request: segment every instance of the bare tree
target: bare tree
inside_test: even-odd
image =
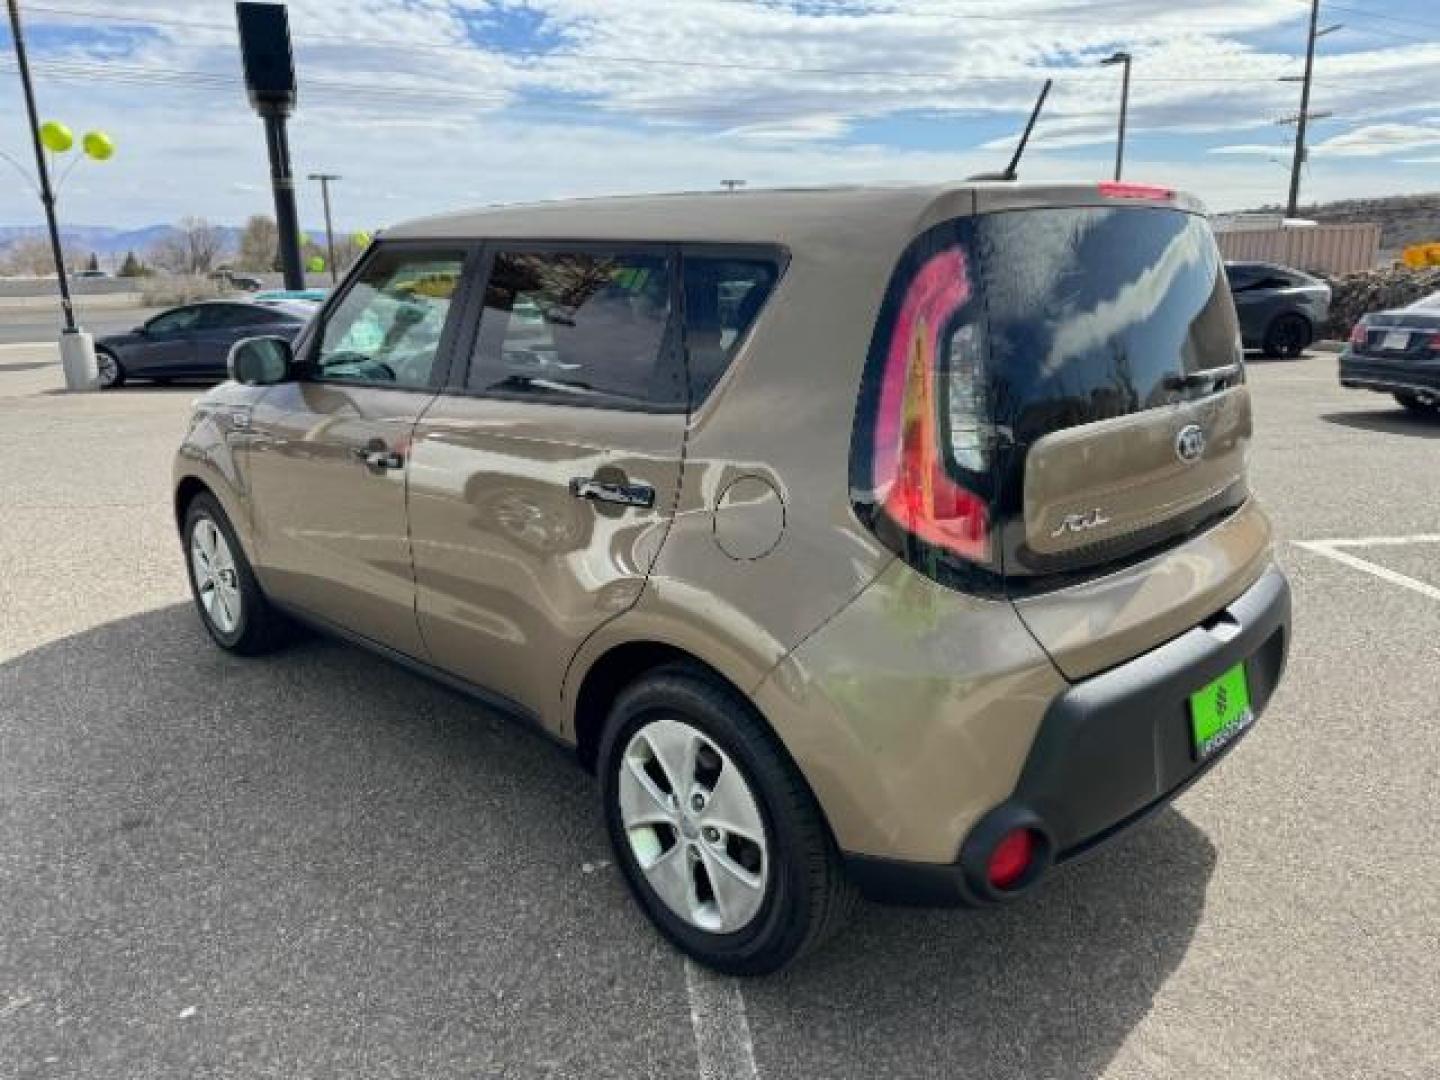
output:
[[[212,272],[224,250],[224,234],[218,227],[211,225],[205,218],[185,217],[174,230],[155,245],[150,254],[150,261],[163,269],[174,273],[204,275]]]
[[[274,270],[278,256],[278,228],[274,219],[264,215],[252,215],[248,219],[239,241],[238,269],[267,272]]]
[[[52,250],[48,239],[41,237],[25,237],[15,241],[0,252],[0,270],[8,274],[40,277],[53,275],[55,271]],[[67,269],[72,272],[84,268],[93,256],[90,252],[70,243],[62,243],[62,249]]]

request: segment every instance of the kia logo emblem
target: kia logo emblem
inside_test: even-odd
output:
[[[1185,427],[1179,431],[1175,443],[1175,451],[1179,460],[1186,463],[1192,463],[1200,460],[1204,453],[1207,441],[1204,431],[1197,425],[1192,424]]]

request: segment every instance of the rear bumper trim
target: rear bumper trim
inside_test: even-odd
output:
[[[1291,600],[1288,582],[1274,567],[1224,610],[1159,648],[1065,690],[1048,709],[1012,796],[980,820],[952,864],[917,864],[866,856],[847,855],[847,866],[860,891],[879,901],[930,906],[983,905],[1010,898],[987,887],[980,861],[984,844],[971,844],[993,818],[1033,821],[1058,863],[1081,857],[1170,802],[1232,751],[1244,734],[1205,760],[1195,760],[1189,729],[1188,697],[1239,664],[1245,664],[1254,714],[1262,714],[1283,674],[1290,637]]]

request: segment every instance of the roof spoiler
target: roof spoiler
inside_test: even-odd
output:
[[[992,181],[1013,182],[1018,179],[1018,166],[1027,147],[1033,130],[1046,101],[1053,84],[1053,79],[1047,79],[1033,108],[1013,156],[1008,165],[1002,172],[981,173],[967,177],[967,181]]]

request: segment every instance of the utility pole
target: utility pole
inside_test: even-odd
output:
[[[1298,210],[1302,170],[1307,157],[1306,140],[1309,112],[1320,7],[1320,0],[1311,0],[1312,9],[1310,15],[1306,59],[1299,115],[1298,116],[1289,194],[1287,205],[1287,217],[1294,218],[1298,216]]]
[[[329,184],[333,181],[338,181],[343,178],[337,174],[318,173],[309,175],[310,180],[320,182],[321,186],[325,220],[328,260],[332,285],[336,284],[338,280],[335,253]]]
[[[1102,66],[1123,65],[1122,91],[1114,178],[1117,183],[1122,180],[1130,92],[1132,56],[1128,51],[1120,51],[1100,63]]]
[[[63,312],[65,334],[75,334],[78,329],[75,320],[55,208],[55,199],[40,133],[40,125],[21,22],[18,0],[6,0],[19,73],[21,78],[33,143],[42,201],[45,211]]]

